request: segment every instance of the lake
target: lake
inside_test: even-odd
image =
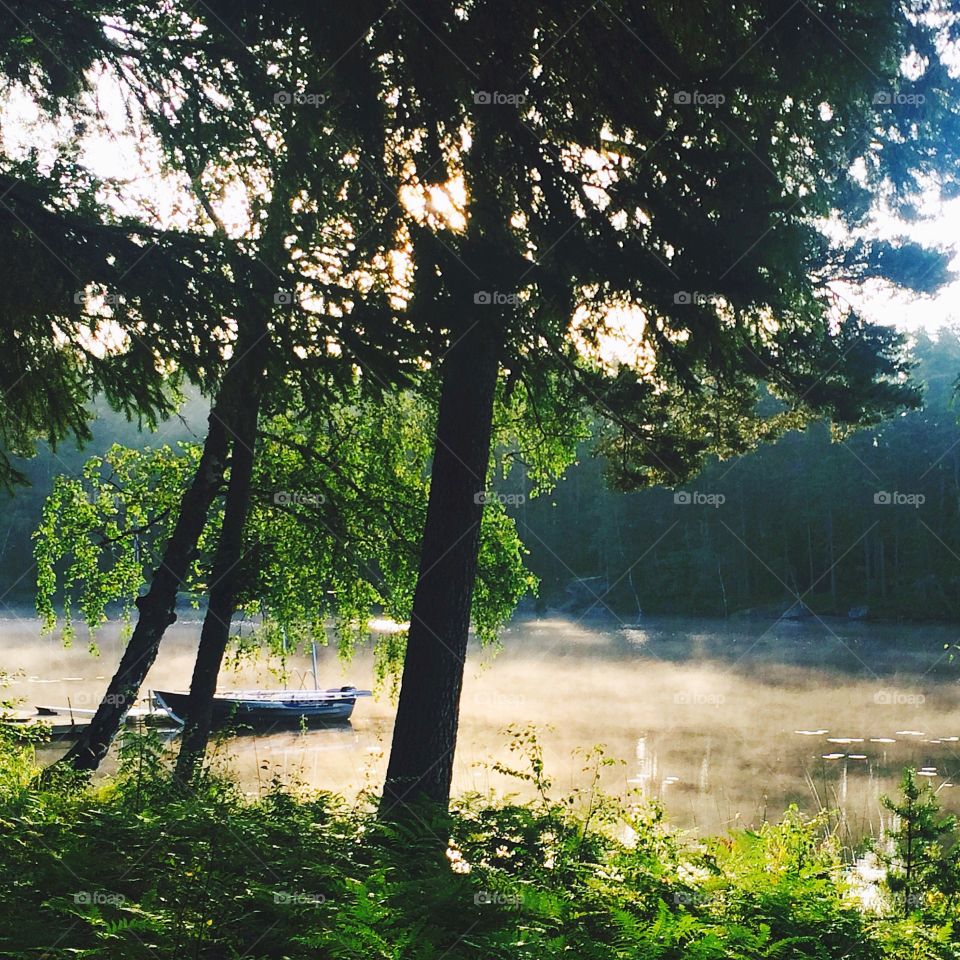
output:
[[[498,654],[470,646],[453,790],[527,794],[525,786],[490,770],[494,762],[521,764],[508,750],[507,724],[537,726],[556,795],[590,782],[583,751],[602,743],[608,756],[623,762],[603,769],[604,788],[618,794],[633,792],[662,800],[673,823],[701,834],[777,819],[792,802],[811,814],[824,805],[839,811],[841,832],[851,841],[880,830],[882,793],[892,793],[905,764],[921,770],[949,809],[960,811],[960,693],[960,664],[949,657],[958,632],[951,626],[854,623],[837,620],[779,624],[656,618],[629,627],[610,622],[547,618],[515,621],[504,633]],[[251,793],[266,788],[275,776],[352,796],[382,784],[394,710],[387,690],[373,698],[359,700],[352,723],[343,728],[250,735],[229,739],[216,747],[218,761],[234,770]],[[39,704],[94,707],[121,653],[120,626],[111,623],[98,632],[99,658],[88,653],[83,630],[69,650],[54,636],[41,637],[36,619],[0,620],[0,667],[19,674],[7,692],[25,705]],[[186,688],[201,624],[179,621],[169,632],[146,687]],[[349,666],[339,663],[331,649],[320,651],[321,685],[372,685],[373,659],[369,649],[361,650]],[[269,664],[261,662],[227,672],[220,687],[279,686]],[[293,659],[291,686],[312,685],[307,657]],[[51,759],[61,747],[46,747],[42,758]]]

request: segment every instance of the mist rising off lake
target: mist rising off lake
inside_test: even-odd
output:
[[[576,622],[560,618],[517,621],[504,632],[499,653],[471,646],[464,691],[453,793],[469,791],[528,794],[529,788],[490,770],[495,760],[522,767],[522,760],[507,751],[506,725],[536,725],[557,795],[588,782],[583,751],[602,743],[608,756],[623,762],[604,770],[603,784],[610,792],[658,798],[676,824],[704,834],[778,818],[791,802],[812,814],[822,805],[839,810],[848,840],[879,830],[881,793],[894,793],[903,766],[915,766],[937,788],[945,808],[960,810],[960,720],[960,662],[950,661],[955,628],[837,621],[775,624],[661,619],[626,627],[610,622]],[[253,791],[265,788],[275,776],[350,795],[381,786],[389,747],[393,706],[387,689],[360,702],[348,727],[238,736],[216,746],[217,757]],[[7,692],[25,707],[41,704],[94,708],[122,649],[119,626],[110,624],[98,633],[99,658],[88,653],[84,631],[67,650],[56,635],[41,637],[38,622],[30,618],[0,621],[0,663],[7,672],[20,672]],[[199,622],[179,622],[169,632],[145,688],[186,689],[199,634]],[[332,650],[320,651],[321,685],[373,685],[373,660],[369,650],[360,651],[349,666],[337,662]],[[223,672],[220,688],[281,685],[270,664],[263,660]],[[308,657],[291,660],[291,687],[312,686]],[[59,747],[44,748],[42,759],[53,759]]]

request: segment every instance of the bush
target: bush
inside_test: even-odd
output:
[[[230,780],[208,774],[187,794],[173,783],[153,742],[132,740],[124,748],[120,774],[105,787],[37,786],[25,774],[25,756],[7,743],[0,769],[0,956],[13,960],[91,957],[144,958],[415,958],[423,960],[470,958],[802,958],[957,957],[950,916],[895,921],[863,913],[849,891],[841,852],[822,819],[805,820],[793,809],[781,823],[696,844],[671,832],[657,806],[620,806],[590,790],[553,802],[541,767],[534,766],[541,799],[527,805],[469,796],[449,816],[420,811],[403,824],[380,824],[370,802],[351,806],[328,794],[296,791],[274,782],[259,798],[246,798]]]

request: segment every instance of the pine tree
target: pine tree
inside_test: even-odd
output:
[[[879,848],[879,858],[886,867],[885,883],[904,916],[925,911],[931,894],[938,892],[952,897],[956,895],[960,881],[957,865],[957,851],[952,849],[958,819],[952,815],[941,815],[939,802],[929,784],[919,785],[915,771],[909,768],[904,771],[901,781],[901,800],[881,797],[882,805],[895,816],[893,829],[886,834],[888,849]]]
[[[32,456],[37,438],[55,446],[67,436],[89,440],[88,404],[99,394],[129,417],[152,424],[176,409],[176,380],[183,375],[205,385],[220,325],[224,278],[217,266],[223,249],[215,237],[185,235],[121,215],[103,201],[104,184],[80,163],[78,145],[92,111],[80,98],[90,90],[90,69],[112,48],[102,23],[116,5],[95,2],[67,4],[14,2],[7,7],[0,30],[0,73],[3,96],[4,149],[0,154],[0,482],[4,487],[24,479],[9,455]],[[18,124],[7,98],[13,91],[33,101],[42,120],[58,131],[58,139],[44,152],[37,148],[14,151]]]
[[[455,216],[411,215],[411,253],[416,271],[410,313],[437,351],[443,383],[421,563],[382,810],[399,816],[422,800],[446,805],[451,782],[483,490],[487,479],[492,400],[500,384],[523,382],[535,400],[547,370],[563,384],[571,407],[593,407],[608,425],[599,443],[621,488],[683,481],[710,455],[733,456],[819,415],[847,425],[870,422],[917,397],[903,385],[899,337],[835,306],[830,285],[882,276],[909,289],[934,289],[947,275],[943,256],[906,242],[876,243],[855,238],[878,197],[900,210],[915,202],[926,172],[954,178],[957,87],[936,51],[957,25],[937,4],[912,4],[910,15],[881,1],[858,5],[717,3],[687,4],[624,0],[583,11],[534,3],[514,3],[507,18],[498,3],[449,4],[412,2],[387,10],[364,38],[379,54],[392,139],[424,192],[464,185]],[[591,351],[617,308],[634,311],[643,361],[604,366]],[[830,239],[817,224],[835,216],[851,231],[844,240]],[[899,66],[913,55],[925,68],[907,77]],[[776,400],[770,408],[757,403],[763,385]]]

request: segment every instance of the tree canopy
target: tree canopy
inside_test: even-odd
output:
[[[377,613],[401,623],[408,619],[416,578],[418,547],[428,489],[431,407],[413,394],[401,393],[374,402],[358,396],[322,412],[274,417],[264,423],[255,471],[253,506],[247,524],[238,608],[254,627],[246,635],[273,652],[292,651],[305,642],[327,643],[332,620],[342,656],[350,656],[356,641],[369,637],[368,618]],[[34,536],[37,565],[37,608],[49,630],[62,621],[66,638],[72,637],[74,610],[93,631],[114,614],[128,618],[150,572],[157,567],[200,453],[197,443],[139,449],[117,445],[85,462],[81,476],[60,475],[55,481]],[[503,503],[493,499],[486,514],[473,618],[480,636],[488,643],[535,581],[523,567],[523,549]],[[224,516],[221,493],[203,531],[184,591],[199,603],[208,589],[212,557]],[[402,649],[386,634],[377,653],[382,677],[399,669]],[[61,602],[65,621],[57,616]]]

